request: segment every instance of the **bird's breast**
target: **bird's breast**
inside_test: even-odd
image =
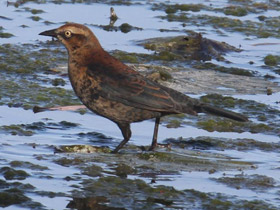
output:
[[[97,100],[99,97],[99,93],[98,95],[100,81],[98,77],[91,76],[87,75],[87,69],[86,67],[82,67],[74,66],[69,65],[68,71],[71,84],[76,94],[85,105],[89,103],[89,101],[91,102]]]

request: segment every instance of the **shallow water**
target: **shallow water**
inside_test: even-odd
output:
[[[273,209],[280,208],[279,191],[280,176],[279,151],[279,134],[262,132],[210,132],[194,124],[183,123],[179,128],[167,128],[165,121],[160,127],[158,138],[161,144],[165,139],[177,139],[180,143],[180,137],[190,140],[200,137],[208,137],[226,144],[230,141],[251,139],[255,141],[251,146],[236,143],[232,148],[219,147],[213,143],[209,147],[207,144],[190,146],[183,148],[175,144],[171,151],[160,149],[154,153],[141,152],[136,146],[150,145],[154,124],[153,120],[132,124],[132,138],[128,150],[119,155],[111,155],[103,152],[90,154],[57,152],[57,147],[75,145],[89,145],[114,148],[122,139],[121,133],[115,124],[108,120],[88,112],[84,114],[70,111],[57,111],[34,114],[30,109],[11,107],[4,103],[0,107],[0,164],[1,168],[8,167],[18,170],[22,169],[30,175],[22,180],[15,178],[8,181],[4,176],[4,172],[0,171],[0,179],[8,183],[20,182],[22,184],[31,184],[35,189],[22,189],[23,194],[32,200],[17,204],[5,205],[0,202],[0,206],[6,209],[72,209],[66,205],[74,198],[83,198],[107,195],[108,201],[101,204],[128,209],[146,208],[132,198],[131,205],[106,191],[96,187],[99,191],[89,191],[89,183],[96,183],[105,177],[119,177],[115,171],[117,166],[126,164],[138,171],[126,174],[126,180],[144,180],[151,189],[163,186],[170,186],[182,193],[186,193],[193,189],[208,196],[195,197],[200,203],[193,203],[193,209],[211,209],[210,203],[219,200],[224,206],[219,209],[241,209],[240,202],[257,200],[265,204],[261,207],[253,203],[251,207]],[[28,2],[16,8],[12,5],[6,6],[7,1],[0,1],[0,15],[10,19],[0,19],[3,31],[15,35],[10,38],[0,38],[0,45],[8,43],[21,45],[28,43],[44,48],[42,43],[51,39],[37,35],[42,31],[58,27],[67,21],[85,24],[92,29],[106,50],[111,51],[116,49],[128,52],[152,54],[135,42],[150,38],[184,35],[187,29],[202,32],[204,37],[215,40],[222,41],[244,50],[240,53],[230,53],[224,57],[231,63],[212,60],[212,63],[228,67],[236,67],[255,71],[260,78],[267,74],[274,76],[273,82],[280,83],[279,65],[273,68],[266,67],[263,60],[267,54],[280,55],[279,37],[258,38],[252,35],[245,35],[239,32],[229,32],[221,28],[223,35],[218,34],[216,29],[208,25],[195,25],[187,24],[186,28],[182,28],[182,22],[161,19],[166,13],[162,10],[152,10],[153,5],[163,1],[131,1],[132,5],[128,6],[123,3],[115,5],[108,3],[73,3],[69,1],[57,4],[50,1],[42,3]],[[175,195],[164,197],[163,201],[178,196],[171,204],[166,204],[155,195],[146,195],[141,191],[123,192],[121,187],[114,187],[112,191],[122,192],[128,198],[127,194],[137,194],[143,201],[150,209],[187,209],[190,204],[186,197]],[[280,110],[280,92],[269,95],[235,95],[234,98],[256,101],[276,110]],[[109,24],[109,9],[113,6],[119,18],[114,26],[126,23],[143,30],[133,30],[127,33],[119,31],[109,32],[98,26]],[[257,17],[261,15],[276,17],[280,9],[280,7],[255,14],[251,13],[243,17],[225,16],[234,19],[258,21]],[[227,1],[201,1],[195,2],[216,8],[222,8],[231,4]],[[224,13],[202,10],[198,12],[187,12],[190,16],[203,14],[224,17]],[[239,175],[245,177],[245,181],[232,181],[233,185],[217,180],[223,178],[235,178]],[[260,184],[252,176],[257,174],[272,178],[274,182],[264,181]],[[100,167],[101,172],[97,176],[84,172],[90,168]],[[46,75],[40,72],[34,72],[34,75],[50,79],[61,78],[56,75]],[[36,166],[13,166],[12,161],[28,162]],[[164,4],[181,4],[180,0],[165,1]],[[185,156],[189,163],[172,161]],[[41,14],[32,14],[29,9],[44,10]],[[170,155],[170,159],[160,159],[160,153]],[[157,197],[157,202],[146,202],[150,197]],[[42,127],[31,128],[34,123],[43,123]],[[40,21],[31,20],[30,16],[40,16]],[[275,127],[279,126],[279,116],[275,116]],[[1,183],[0,194],[8,189]],[[4,75],[19,79],[11,72]],[[261,43],[277,43],[277,44],[253,46]],[[266,147],[257,146],[261,142],[267,143]],[[69,89],[69,80],[62,88]],[[51,87],[50,83],[40,84],[45,87]],[[16,125],[18,130],[13,129],[11,125]],[[229,206],[222,202],[232,202]],[[160,29],[170,30],[161,33]],[[193,3],[193,1],[184,1],[184,3]],[[191,163],[197,157],[198,162]],[[62,162],[63,158],[71,161]],[[0,100],[4,100],[4,96],[0,96]],[[185,120],[193,122],[193,118]],[[148,161],[144,156],[149,155]],[[47,167],[42,170],[39,166]],[[108,187],[113,183],[107,182]],[[248,63],[254,61],[253,65]],[[251,178],[254,182],[250,183]]]

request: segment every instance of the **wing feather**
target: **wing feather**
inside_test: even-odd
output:
[[[175,107],[175,103],[171,96],[165,91],[161,87],[161,85],[146,78],[131,68],[120,62],[115,59],[114,62],[106,62],[101,65],[99,59],[98,65],[94,65],[92,62],[88,67],[87,74],[94,78],[99,77],[100,84],[99,95],[110,100],[116,101],[124,104],[130,106],[147,110],[173,113],[176,113]]]

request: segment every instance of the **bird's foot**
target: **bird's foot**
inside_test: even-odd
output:
[[[161,148],[165,148],[170,149],[171,148],[171,144],[170,143],[168,144],[162,144],[156,143],[158,144],[151,145],[148,151],[152,151],[157,147]]]
[[[116,147],[118,148],[116,148],[110,152],[112,153],[110,154],[117,154],[119,152],[120,148]]]

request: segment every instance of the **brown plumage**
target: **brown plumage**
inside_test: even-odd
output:
[[[158,125],[161,117],[170,114],[185,113],[195,115],[200,112],[208,113],[233,119],[239,121],[248,121],[245,116],[201,103],[199,100],[193,99],[177,91],[163,86],[148,79],[112,56],[103,49],[95,36],[90,29],[85,26],[74,23],[68,23],[58,28],[40,33],[40,35],[55,37],[59,39],[67,48],[69,57],[68,64],[68,70],[70,81],[75,92],[85,106],[95,113],[111,120],[118,125],[123,135],[124,139],[116,148],[113,152],[117,152],[127,143],[131,136],[130,123],[137,122],[153,118],[156,118],[154,133],[152,143],[150,150],[154,149],[157,144]]]

